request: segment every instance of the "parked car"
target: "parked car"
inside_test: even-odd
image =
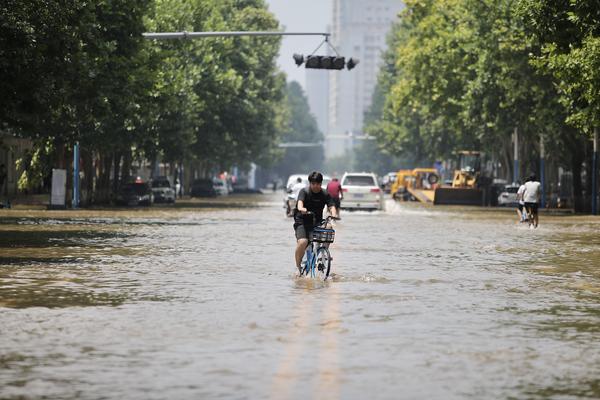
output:
[[[224,195],[228,195],[229,193],[230,192],[226,181],[222,179],[216,178],[214,179],[213,180],[213,186],[217,194],[222,196]]]
[[[157,203],[161,202],[170,203],[175,203],[175,191],[170,182],[168,178],[164,176],[160,176],[152,179],[152,192],[154,196],[154,202]]]
[[[383,194],[382,190],[378,185],[377,176],[373,173],[361,173],[345,173],[342,178],[341,183],[343,194],[343,199],[340,206],[344,209],[358,209],[379,210],[383,209]]]
[[[519,185],[505,185],[504,190],[499,194],[498,199],[498,206],[517,206],[518,204],[517,196],[517,192],[519,188]]]
[[[153,204],[154,200],[154,196],[151,188],[149,184],[138,178],[135,181],[126,183],[121,186],[117,193],[116,202],[117,204],[129,206],[149,206]]]
[[[194,180],[192,184],[190,193],[191,197],[216,197],[217,193],[214,187],[212,179],[207,179],[201,178],[203,179],[198,179]]]
[[[397,177],[397,172],[390,172],[385,175],[384,175],[382,179],[382,183],[383,189],[385,193],[389,193],[391,192],[391,188]]]

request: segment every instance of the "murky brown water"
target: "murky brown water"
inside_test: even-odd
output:
[[[388,202],[386,213],[343,213],[332,250],[335,278],[326,284],[293,277],[293,233],[290,220],[285,218],[280,194],[225,200],[228,204],[253,206],[230,209],[224,207],[133,210],[103,210],[58,212],[6,210],[0,211],[0,398],[105,399],[293,398],[394,399],[577,399],[600,398],[600,219],[591,217],[541,216],[539,230],[532,231],[514,224],[515,213],[455,208],[431,208]]]

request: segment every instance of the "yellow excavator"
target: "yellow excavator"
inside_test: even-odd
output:
[[[432,168],[418,168],[411,170],[399,170],[394,183],[391,188],[390,192],[393,198],[399,201],[415,200],[420,202],[432,204],[434,201],[435,191],[440,181],[440,177],[436,169]]]
[[[434,204],[469,205],[483,205],[484,195],[484,191],[478,186],[481,176],[481,153],[477,151],[459,151],[459,169],[455,170],[452,182],[452,186],[440,186],[435,189]]]

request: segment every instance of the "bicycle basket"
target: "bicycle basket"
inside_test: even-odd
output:
[[[321,228],[317,228],[317,227],[313,229],[312,234],[312,241],[317,242],[328,243],[332,243],[334,242],[335,234],[335,230],[331,229]]]

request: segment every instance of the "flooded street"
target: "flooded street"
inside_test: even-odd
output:
[[[284,216],[281,193],[233,198],[215,206],[113,210],[47,211],[0,210],[0,399],[199,399],[203,398],[274,399],[338,398],[343,399],[587,399],[600,398],[600,219],[588,216],[549,216],[542,213],[537,231],[515,224],[516,212],[473,208],[431,207],[388,201],[386,212],[344,212],[336,227],[336,241],[331,248],[333,280],[324,283],[294,276],[292,221]]]

